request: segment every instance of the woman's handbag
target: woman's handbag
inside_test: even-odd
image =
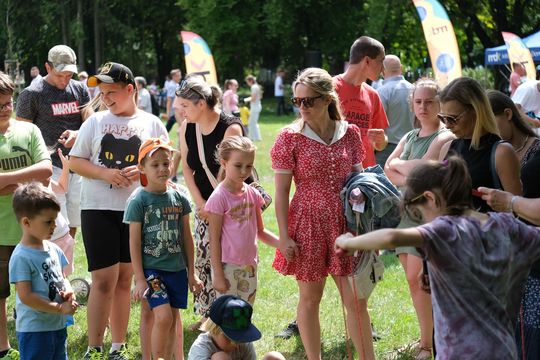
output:
[[[199,158],[203,168],[205,171],[208,179],[214,189],[216,188],[219,183],[208,167],[206,161],[204,154],[203,146],[203,142],[202,135],[200,129],[199,124],[195,124],[196,130],[196,136]],[[255,168],[253,168],[252,173],[253,183],[252,181],[249,185],[257,190],[263,198],[264,203],[261,207],[262,211],[266,210],[272,202],[272,198],[268,192],[267,193],[261,184],[260,186],[258,174]]]
[[[376,253],[375,251],[363,251],[354,273],[348,277],[352,289],[356,292],[358,299],[368,299],[377,283],[383,279],[384,269],[384,264]]]

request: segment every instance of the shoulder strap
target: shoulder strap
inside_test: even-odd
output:
[[[504,142],[504,140],[497,140],[492,146],[490,160],[490,166],[493,184],[494,188],[497,189],[502,189],[502,185],[496,170],[496,150],[498,145]]]
[[[203,148],[204,146],[199,124],[197,123],[195,124],[196,132],[196,139],[199,157],[203,168],[205,170],[207,177],[213,188],[217,188],[218,182],[210,170],[207,165]]]

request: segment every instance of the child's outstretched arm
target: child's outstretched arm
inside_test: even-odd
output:
[[[69,314],[74,314],[77,308],[77,303],[74,301],[68,301],[61,303],[50,301],[32,292],[32,285],[30,281],[23,281],[15,283],[16,290],[22,303],[36,310],[44,312],[68,315]]]
[[[257,224],[257,236],[259,240],[268,245],[275,248],[279,247],[279,237],[270,231],[264,228],[264,223],[262,217],[262,210],[258,207],[256,208]]]
[[[350,233],[339,236],[335,242],[335,251],[344,251],[349,254],[353,254],[355,250],[368,250],[391,249],[403,246],[409,246],[420,247],[423,243],[423,239],[420,231],[416,228],[409,228],[405,229],[383,229],[370,232],[363,235],[354,237]]]
[[[68,192],[69,164],[69,160],[62,154],[62,149],[58,148],[57,151],[59,156],[62,163],[62,171],[60,176],[57,181],[56,181],[51,178],[51,182],[50,180],[52,191],[56,194],[64,194]]]
[[[209,225],[209,239],[211,264],[213,273],[212,276],[212,283],[214,288],[219,292],[224,293],[230,288],[230,284],[225,277],[222,264],[222,255],[221,242],[222,230],[223,216],[215,213],[209,213],[208,221]]]
[[[194,246],[194,242],[190,227],[189,214],[185,214],[182,219],[183,225],[183,232],[182,237],[184,246],[184,250],[186,254],[188,277],[189,288],[192,293],[197,294],[202,290],[203,286],[202,282],[195,273],[194,260],[194,254],[195,250]]]
[[[135,279],[135,288],[133,292],[133,296],[135,300],[139,300],[143,299],[148,286],[143,270],[142,261],[142,223],[138,222],[131,221],[129,224],[129,239],[131,262],[133,268]]]

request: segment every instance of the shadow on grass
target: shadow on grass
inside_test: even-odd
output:
[[[393,253],[388,252],[381,256],[381,258],[384,264],[385,268],[388,268],[396,266],[401,266],[401,264],[399,261],[398,257]]]

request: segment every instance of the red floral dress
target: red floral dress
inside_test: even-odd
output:
[[[343,205],[339,195],[346,178],[353,166],[361,163],[365,155],[359,128],[355,125],[338,122],[335,128],[341,127],[343,135],[328,145],[307,136],[290,126],[283,129],[278,136],[271,150],[272,166],[276,172],[292,172],[296,190],[289,206],[288,223],[288,233],[291,239],[295,241],[301,253],[289,263],[278,249],[273,263],[275,269],[285,275],[295,275],[297,280],[306,281],[318,281],[330,274],[342,276],[350,274],[356,264],[355,258],[335,256],[334,247],[335,238],[346,232],[346,226]]]

